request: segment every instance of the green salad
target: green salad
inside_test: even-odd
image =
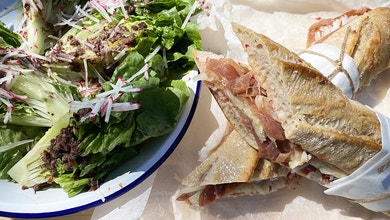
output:
[[[137,156],[141,145],[146,140],[169,133],[174,129],[182,110],[190,95],[187,85],[181,78],[194,68],[195,63],[189,51],[193,49],[201,50],[201,40],[197,25],[188,19],[198,11],[194,0],[88,0],[24,0],[20,2],[21,18],[20,27],[15,27],[12,31],[6,27],[4,23],[0,23],[0,121],[0,178],[16,182],[23,188],[32,188],[39,190],[49,187],[60,187],[71,197],[83,192],[98,189],[110,172],[125,161]]]

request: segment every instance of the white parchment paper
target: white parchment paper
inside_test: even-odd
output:
[[[340,67],[336,62],[339,58],[342,53],[340,49],[330,45],[322,43],[323,44],[315,44],[310,47],[304,51],[296,51],[300,54],[298,55],[318,70],[324,75],[329,78],[333,73],[338,72],[331,79],[332,83],[339,87],[348,98],[352,98],[354,93],[357,92],[360,87],[359,73],[357,69],[353,58],[346,54],[344,54]],[[342,67],[342,70],[338,69]]]
[[[209,149],[218,142],[226,127],[226,120],[207,89],[203,87],[201,91],[199,102],[192,122],[185,136],[177,148],[164,164],[160,167],[155,176],[147,201],[143,201],[144,209],[140,219],[235,219],[361,219],[386,219],[386,215],[370,211],[341,197],[325,195],[323,191],[327,189],[307,180],[302,180],[295,189],[285,189],[266,196],[249,196],[230,199],[223,199],[203,208],[189,207],[182,203],[175,201],[181,187],[180,181],[194,169],[200,162],[199,152],[203,149]],[[307,30],[309,26],[320,18],[333,17],[350,9],[365,6],[371,7],[390,6],[390,2],[386,0],[323,0],[319,1],[301,0],[208,0],[203,6],[204,12],[196,17],[200,26],[204,50],[215,52],[245,62],[246,57],[232,31],[229,22],[237,22],[265,35],[292,50],[305,48]],[[390,103],[390,71],[386,71],[373,81],[370,87],[366,88],[364,93],[357,96],[360,101],[385,115],[390,116],[390,111],[387,103]],[[132,210],[119,212],[106,210],[102,211],[97,208],[96,213],[105,211],[110,219],[129,219]],[[122,205],[123,209],[132,205],[133,198],[128,198],[128,202]],[[101,216],[96,214],[93,219],[97,219]],[[117,205],[115,210],[122,208]]]
[[[390,166],[390,137],[387,135],[382,135],[382,150],[353,173],[346,177],[336,180],[328,185],[329,189],[324,192],[329,195],[338,195],[353,200],[358,201],[363,206],[371,210],[379,212],[386,212],[390,210],[389,206],[390,202],[389,186],[390,186],[389,174],[388,170]],[[381,123],[382,134],[388,134],[390,130],[390,118],[383,115],[384,114],[377,113],[379,119]]]

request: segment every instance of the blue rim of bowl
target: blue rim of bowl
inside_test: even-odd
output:
[[[12,212],[0,211],[0,216],[6,217],[17,218],[45,218],[62,216],[72,214],[90,209],[106,203],[124,194],[134,188],[141,183],[158,169],[168,158],[173,152],[179,144],[186,133],[189,126],[192,120],[196,110],[199,98],[201,86],[201,81],[197,81],[196,90],[194,94],[194,98],[187,118],[183,126],[178,135],[172,143],[166,152],[154,164],[139,177],[136,180],[125,186],[116,192],[105,197],[104,201],[100,199],[87,204],[86,204],[71,208],[57,211],[36,213],[20,213]]]

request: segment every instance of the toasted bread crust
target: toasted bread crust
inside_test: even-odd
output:
[[[345,25],[315,42],[314,41],[312,36],[316,30],[314,27],[309,30],[308,44],[309,46],[316,43],[325,43],[341,49],[344,47],[344,52],[353,58],[357,67],[360,77],[360,88],[366,86],[382,72],[386,69],[390,67],[390,8],[383,8],[385,7],[369,10],[355,18]]]
[[[248,145],[234,129],[230,134],[227,135],[215,152],[208,156],[204,162],[203,162],[185,178],[183,179],[182,184],[188,186],[196,186],[215,185],[223,183],[228,183],[249,182],[256,167],[259,159],[256,150]]]

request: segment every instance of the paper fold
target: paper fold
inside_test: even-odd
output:
[[[382,150],[349,176],[334,181],[328,185],[329,189],[325,190],[325,193],[329,195],[335,195],[344,197],[350,199],[355,202],[360,204],[368,209],[378,212],[383,212],[390,211],[390,178],[389,174],[390,166],[390,134],[390,118],[383,115],[383,114],[376,112],[381,125],[382,139]]]

